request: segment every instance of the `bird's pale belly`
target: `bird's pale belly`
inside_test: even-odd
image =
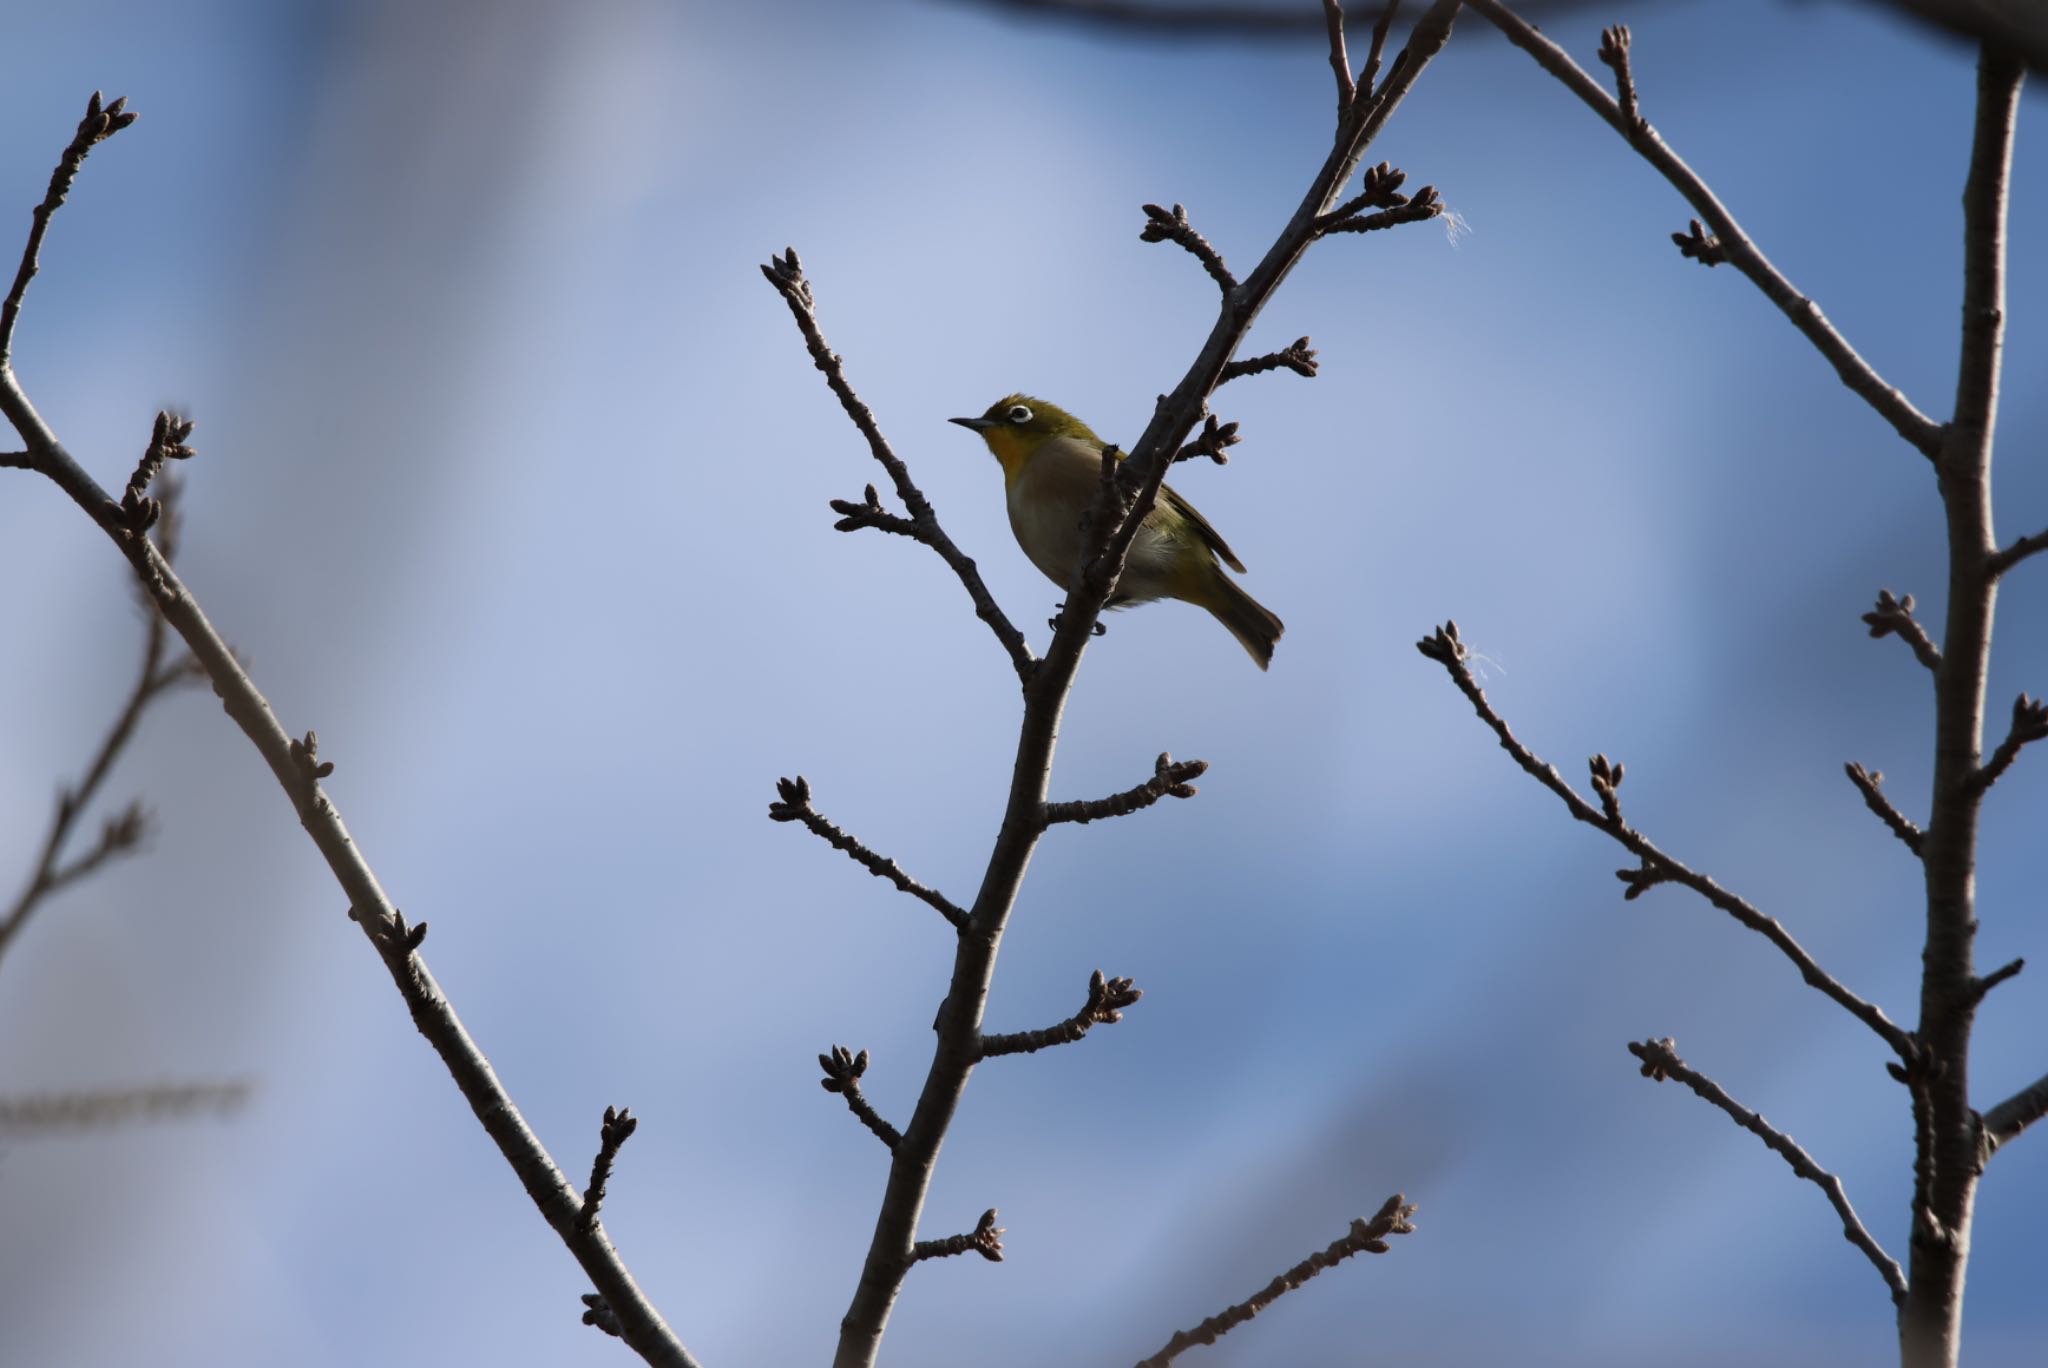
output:
[[[1033,564],[1063,591],[1070,585],[1082,550],[1081,520],[1084,514],[1070,506],[1028,506],[1013,490],[1007,506],[1013,533]],[[1169,573],[1173,563],[1171,543],[1148,522],[1135,538],[1115,595],[1118,603],[1147,601],[1174,595]]]

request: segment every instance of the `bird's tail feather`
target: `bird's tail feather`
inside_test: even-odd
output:
[[[1284,633],[1284,625],[1278,617],[1255,600],[1219,569],[1215,574],[1202,605],[1230,631],[1262,670],[1269,667],[1276,642]]]

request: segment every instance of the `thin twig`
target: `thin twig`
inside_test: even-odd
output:
[[[1989,759],[1970,779],[1971,788],[1980,793],[1989,789],[2013,763],[2022,749],[2029,744],[2048,738],[2048,701],[2034,699],[2022,692],[2013,705],[2008,733]]]
[[[782,822],[796,821],[867,869],[872,875],[887,880],[900,890],[924,902],[938,912],[958,930],[966,927],[967,913],[942,895],[912,878],[893,861],[876,853],[829,821],[811,805],[808,781],[800,775],[793,779],[778,779],[779,801],[771,804],[769,810],[771,820]]]
[[[826,1091],[842,1095],[854,1116],[893,1152],[901,1141],[901,1133],[880,1115],[865,1098],[857,1081],[865,1074],[869,1061],[869,1052],[864,1049],[855,1054],[843,1046],[834,1045],[830,1053],[817,1056],[825,1077],[819,1081]]]
[[[2048,1074],[1983,1114],[1983,1131],[1988,1155],[2011,1141],[2048,1113]]]
[[[2017,957],[1989,973],[1975,979],[1969,995],[1973,1006],[1982,1001],[1992,989],[2022,972],[2026,965],[2025,957]]]
[[[1374,26],[1367,61],[1358,82],[1358,98],[1372,99],[1374,83],[1379,73],[1386,41],[1399,6],[1399,0],[1387,0]]]
[[[1125,977],[1108,979],[1098,969],[1092,974],[1087,998],[1082,1008],[1072,1016],[1050,1027],[1031,1031],[983,1036],[980,1047],[980,1057],[985,1059],[1020,1053],[1030,1053],[1056,1045],[1078,1042],[1097,1024],[1113,1024],[1122,1021],[1122,1011],[1142,998],[1144,991],[1134,987],[1132,978]]]
[[[1917,856],[1922,850],[1923,834],[1920,828],[1898,811],[1882,791],[1883,772],[1869,770],[1860,763],[1852,762],[1845,764],[1846,775],[1862,795],[1869,809]]]
[[[1151,806],[1168,796],[1183,799],[1194,797],[1200,790],[1189,781],[1206,773],[1208,762],[1201,760],[1175,762],[1167,752],[1157,756],[1154,775],[1139,785],[1101,799],[1047,803],[1043,816],[1047,825],[1070,822],[1083,824],[1099,819],[1127,815]]]
[[[1907,1282],[1902,1267],[1885,1252],[1858,1217],[1838,1177],[1821,1168],[1794,1140],[1770,1125],[1759,1114],[1742,1106],[1709,1078],[1685,1065],[1676,1053],[1673,1040],[1666,1038],[1627,1044],[1630,1052],[1642,1061],[1641,1073],[1657,1081],[1676,1079],[1752,1133],[1784,1158],[1794,1173],[1821,1188],[1842,1221],[1845,1238],[1863,1252],[1885,1281],[1895,1305],[1904,1305]]]
[[[1151,242],[1173,241],[1196,257],[1226,297],[1237,288],[1238,282],[1227,267],[1220,253],[1191,224],[1183,205],[1175,203],[1170,211],[1156,204],[1146,204],[1142,206],[1148,220],[1140,235],[1142,241]]]
[[[1213,414],[1206,417],[1203,429],[1194,439],[1176,451],[1173,460],[1177,462],[1199,458],[1207,458],[1219,465],[1228,463],[1227,449],[1240,443],[1239,422],[1219,423]]]
[[[2023,560],[2048,549],[2048,528],[2021,538],[1991,557],[1988,568],[1994,578],[2000,577]],[[0,458],[0,463],[5,463],[4,458]]]
[[[864,490],[863,500],[858,503],[848,500],[830,500],[829,507],[843,516],[833,525],[835,530],[845,532],[869,528],[920,540],[920,528],[914,520],[887,512],[881,505],[876,487],[869,483]]]
[[[601,1143],[593,1162],[590,1178],[582,1198],[582,1208],[578,1216],[579,1226],[586,1234],[596,1226],[602,1204],[607,1194],[607,1184],[619,1152],[637,1128],[638,1119],[631,1116],[628,1109],[607,1106],[601,1127]]]
[[[36,866],[4,917],[0,917],[0,959],[45,899],[67,885],[87,876],[110,860],[139,850],[147,835],[150,822],[139,802],[132,802],[104,822],[98,841],[83,854],[65,862],[63,854],[78,819],[92,803],[108,774],[132,738],[145,711],[161,697],[205,678],[188,655],[166,664],[167,636],[162,617],[145,603],[145,639],[141,665],[127,697],[80,779],[59,792]],[[168,483],[162,492],[163,517],[159,541],[167,563],[175,554],[179,487]]]
[[[1932,461],[1941,446],[1942,427],[1917,409],[1900,390],[1886,382],[1825,317],[1817,303],[1800,293],[1773,265],[1714,194],[1647,121],[1627,119],[1621,105],[1559,47],[1498,0],[1468,0],[1471,5],[1566,86],[1621,135],[1676,188],[1712,228],[1726,260],[1754,282],[1828,360],[1846,386],[1861,397],[1911,445]]]
[[[125,109],[126,97],[121,97],[102,107],[102,94],[96,90],[89,99],[87,110],[52,174],[44,199],[32,213],[32,226],[12,285],[0,309],[0,369],[6,369],[10,363],[13,339],[26,289],[38,270],[40,251],[50,218],[65,200],[90,148],[134,123],[138,115]]]
[[[1629,56],[1631,36],[1627,25],[1616,25],[1603,30],[1599,59],[1615,71],[1618,100],[1623,122],[1632,133],[1639,132],[1644,123],[1639,111],[1638,96]]]
[[[973,560],[965,555],[942,528],[932,505],[912,479],[905,463],[896,455],[881,432],[873,414],[845,378],[842,359],[830,350],[816,318],[813,293],[793,247],[761,267],[762,273],[784,298],[805,340],[809,353],[845,412],[868,443],[872,455],[890,476],[900,501],[909,509],[916,539],[933,549],[956,574],[975,606],[976,615],[987,624],[1008,655],[1021,681],[1028,681],[1037,662],[1020,632],[1011,624],[984,583]]]
[[[26,396],[11,368],[0,365],[0,409],[31,452],[32,465],[62,489],[126,556],[144,590],[205,671],[228,714],[262,755],[351,904],[351,909],[404,997],[415,1025],[433,1046],[472,1109],[548,1223],[594,1283],[627,1342],[650,1364],[696,1368],[696,1362],[646,1297],[602,1229],[579,1230],[580,1195],[529,1126],[418,954],[394,952],[398,914],[335,806],[303,763],[301,745],[285,732],[268,703],[166,558],[149,540],[104,515],[114,500],[62,445]],[[43,218],[38,216],[35,238],[39,242]]]
[[[1669,855],[1621,819],[1617,802],[1611,814],[1586,802],[1560,774],[1517,739],[1477,685],[1466,662],[1468,653],[1451,621],[1417,644],[1422,654],[1440,664],[1518,765],[1562,800],[1573,817],[1604,832],[1642,860],[1642,869],[1618,871],[1631,899],[1657,883],[1675,882],[1690,888],[1748,928],[1764,936],[1794,964],[1805,981],[1862,1021],[1904,1058],[1913,1048],[1909,1035],[1874,1004],[1856,995],[1823,969],[1779,922]]]
[[[973,1252],[992,1262],[1001,1262],[1003,1257],[1001,1236],[1007,1232],[994,1224],[999,1212],[991,1207],[981,1217],[974,1231],[935,1240],[919,1240],[913,1246],[911,1256],[912,1262]]]
[[[1357,94],[1357,87],[1350,67],[1346,50],[1343,9],[1339,0],[1322,0],[1329,45],[1329,60],[1334,73],[1337,86],[1337,117],[1341,122]]]
[[[1942,654],[1925,630],[1913,615],[1915,604],[1913,594],[1896,597],[1888,590],[1880,590],[1875,609],[1862,615],[1862,621],[1868,626],[1870,638],[1879,639],[1896,633],[1909,646],[1920,663],[1931,672],[1939,674]]]
[[[1234,360],[1225,367],[1218,381],[1219,386],[1232,380],[1284,368],[1306,378],[1315,378],[1319,369],[1316,350],[1309,345],[1311,339],[1304,335],[1285,349],[1242,360]]]
[[[1388,1237],[1410,1233],[1415,1229],[1409,1219],[1417,1208],[1407,1204],[1400,1193],[1389,1198],[1371,1220],[1353,1219],[1349,1233],[1277,1277],[1252,1296],[1206,1319],[1193,1329],[1176,1332],[1159,1352],[1139,1363],[1136,1368],[1163,1368],[1187,1349],[1200,1345],[1210,1345],[1237,1326],[1243,1324],[1287,1292],[1297,1289],[1320,1272],[1359,1253],[1383,1254],[1389,1251]]]

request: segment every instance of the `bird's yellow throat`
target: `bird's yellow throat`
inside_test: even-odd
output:
[[[989,429],[980,434],[1003,468],[1006,490],[1014,487],[1030,458],[1044,439],[1042,435],[1001,427]]]

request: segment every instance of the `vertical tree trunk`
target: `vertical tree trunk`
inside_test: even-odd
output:
[[[1978,102],[1970,168],[1964,194],[1966,245],[1962,340],[1955,411],[1936,462],[1946,512],[1949,550],[1948,607],[1937,687],[1937,740],[1930,822],[1924,846],[1927,910],[1919,1039],[1926,1057],[1907,1070],[1919,1132],[1908,1295],[1900,1321],[1902,1363],[1908,1368],[1953,1368],[1959,1357],[1962,1304],[1976,1188],[1986,1156],[1981,1120],[1969,1104],[1968,1057],[1976,1004],[1974,884],[1986,685],[1996,592],[1990,475],[2003,329],[2007,185],[2022,65],[1987,44],[1980,60]]]

